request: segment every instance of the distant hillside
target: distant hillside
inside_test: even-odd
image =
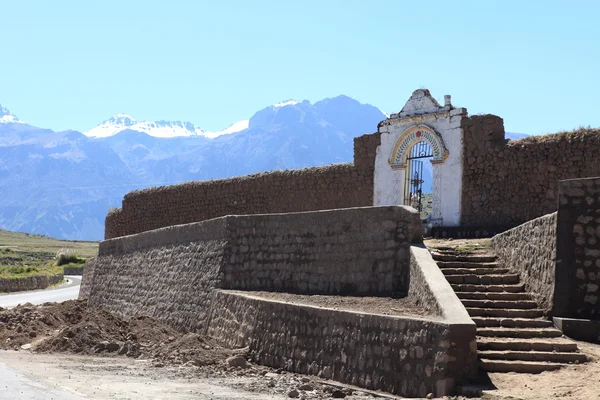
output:
[[[56,132],[31,126],[19,120],[5,108],[1,108],[0,123],[0,226],[10,230],[37,233],[59,238],[98,240],[103,238],[105,217],[109,209],[120,206],[122,197],[131,190],[186,181],[220,178],[278,169],[290,169],[353,161],[353,137],[375,131],[378,122],[387,117],[378,109],[343,95],[314,103],[289,101],[267,107],[255,113],[249,120],[241,121],[220,132],[207,132],[190,123],[166,121],[140,122],[127,115],[118,115],[104,122],[85,135],[74,131]]]

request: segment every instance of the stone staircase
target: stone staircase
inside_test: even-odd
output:
[[[449,248],[436,248],[431,254],[469,313],[477,326],[477,343],[480,369],[490,372],[510,372],[537,373],[560,368],[566,364],[586,362],[586,356],[578,352],[577,344],[563,336],[561,332],[553,326],[552,322],[543,317],[543,313],[520,281],[519,275],[497,263],[495,255],[459,253]]]

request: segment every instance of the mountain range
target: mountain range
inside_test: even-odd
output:
[[[74,240],[99,240],[103,238],[105,216],[110,208],[120,206],[123,195],[132,190],[187,181],[221,178],[277,169],[289,169],[353,161],[353,138],[376,130],[377,123],[387,116],[376,107],[361,103],[347,96],[339,96],[314,103],[290,100],[264,108],[247,120],[238,121],[222,131],[208,132],[189,122],[169,121],[138,121],[125,114],[116,115],[87,132],[67,131],[58,132],[32,126],[20,120],[0,105],[0,228]],[[526,135],[506,134],[515,140]]]

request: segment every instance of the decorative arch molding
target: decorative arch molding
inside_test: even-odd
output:
[[[441,136],[431,128],[423,124],[419,124],[405,130],[396,143],[390,158],[389,163],[393,169],[405,169],[407,166],[407,159],[412,148],[416,144],[422,141],[428,143],[431,147],[433,155],[431,162],[433,164],[442,164],[448,156],[448,151],[445,146]]]

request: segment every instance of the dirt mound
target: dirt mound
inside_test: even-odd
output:
[[[140,317],[129,320],[125,320],[103,310],[88,310],[86,301],[73,300],[61,303],[49,303],[39,306],[28,304],[22,305],[10,310],[0,310],[0,348],[9,349],[31,348],[34,352],[65,352],[90,355],[120,355],[137,358],[142,357],[152,359],[157,366],[169,364],[189,364],[199,366],[211,365],[223,362],[236,352],[219,346],[212,340],[197,334],[178,331],[163,324],[152,318]]]

